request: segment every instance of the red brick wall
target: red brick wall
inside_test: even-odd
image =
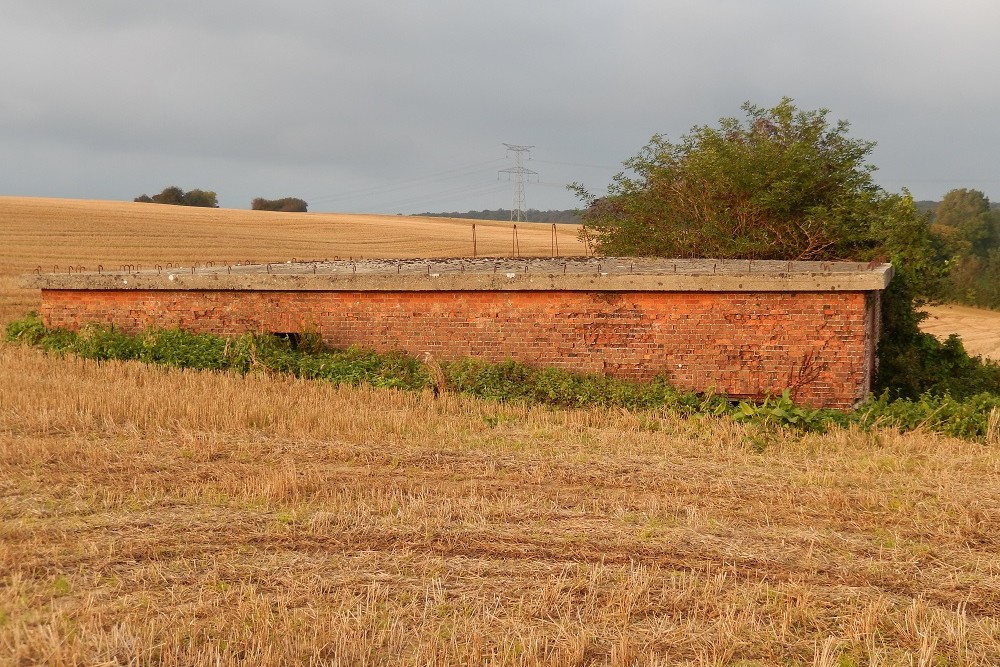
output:
[[[862,292],[781,293],[646,292],[636,293],[540,291],[530,292],[470,291],[455,292],[107,291],[43,290],[43,315],[48,325],[75,328],[86,322],[112,323],[130,332],[152,327],[179,327],[198,332],[237,334],[248,331],[295,332],[305,327],[316,329],[331,346],[344,347],[354,344],[383,350],[396,349],[446,360],[469,356],[495,361],[511,358],[530,363],[642,379],[665,373],[676,386],[703,391],[713,388],[735,397],[758,396],[793,386],[798,401],[818,406],[849,407],[869,391],[878,321],[877,299]]]

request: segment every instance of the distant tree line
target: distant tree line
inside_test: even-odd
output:
[[[577,210],[552,210],[542,211],[534,209],[530,209],[525,212],[526,221],[543,223],[580,224],[581,219]],[[505,221],[511,221],[511,209],[502,209],[461,212],[450,212],[438,213],[426,212],[413,215],[423,217],[443,217],[488,220]]]
[[[276,211],[281,212],[307,212],[308,207],[307,202],[299,198],[289,197],[279,199],[271,200],[263,198],[256,198],[252,200],[251,206],[252,210]]]
[[[135,198],[134,202],[154,203],[187,206],[218,208],[218,200],[215,192],[196,189],[187,192],[176,186],[169,186],[160,193],[151,197],[147,194],[143,194]]]
[[[980,191],[962,188],[949,191],[941,201],[928,210],[930,234],[938,260],[944,269],[940,295],[943,300],[996,309],[1000,309],[1000,209]]]

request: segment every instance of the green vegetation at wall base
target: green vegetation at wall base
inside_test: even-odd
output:
[[[788,390],[759,402],[743,401],[735,405],[724,395],[680,391],[663,378],[639,382],[549,368],[537,368],[513,361],[492,363],[471,359],[442,363],[425,363],[400,352],[381,353],[355,346],[342,351],[325,348],[316,334],[306,333],[294,342],[268,334],[247,334],[232,338],[173,330],[150,330],[133,336],[109,326],[88,325],[79,332],[46,328],[38,316],[31,314],[7,325],[5,337],[8,342],[30,345],[58,354],[72,354],[95,360],[132,360],[181,368],[242,373],[269,372],[341,384],[422,391],[426,390],[451,391],[490,400],[573,408],[603,407],[636,410],[665,409],[681,415],[724,416],[766,429],[785,428],[808,432],[823,431],[832,426],[896,427],[902,430],[922,429],[968,439],[994,441],[1000,437],[1000,394],[984,392],[958,399],[949,393],[925,393],[916,398],[893,398],[888,391],[850,413],[813,409],[795,404]]]
[[[948,394],[938,395],[927,393],[915,399],[893,399],[886,393],[860,407],[852,416],[852,421],[868,428],[882,425],[893,426],[905,431],[922,429],[955,437],[974,440],[987,440],[1000,445],[1000,393],[980,393],[961,399],[955,398]]]

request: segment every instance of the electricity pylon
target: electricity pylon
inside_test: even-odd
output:
[[[503,143],[507,148],[507,157],[514,153],[515,166],[498,171],[501,173],[506,173],[513,182],[513,203],[511,211],[511,222],[524,221],[525,203],[525,176],[537,175],[537,172],[523,166],[523,157],[526,152],[530,160],[530,150],[535,146],[517,145]]]

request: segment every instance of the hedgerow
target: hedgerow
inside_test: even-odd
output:
[[[340,350],[325,348],[317,335],[306,333],[296,343],[273,335],[248,333],[234,338],[192,333],[178,329],[155,329],[131,336],[111,326],[87,325],[78,332],[46,327],[35,313],[7,325],[6,341],[34,346],[56,354],[72,354],[95,360],[132,360],[181,368],[237,373],[276,372],[312,380],[406,390],[448,390],[485,399],[572,408],[605,407],[635,410],[666,409],[684,415],[716,415],[756,424],[765,429],[788,428],[804,431],[823,431],[834,425],[857,424],[864,428],[894,427],[904,431],[922,429],[957,437],[994,442],[1000,441],[1000,394],[984,392],[960,398],[947,393],[925,393],[916,398],[895,398],[887,391],[850,413],[810,408],[795,404],[788,391],[758,402],[744,401],[735,404],[721,394],[700,394],[676,389],[663,376],[644,382],[531,366],[511,360],[495,364],[473,359],[442,363],[426,363],[400,352],[382,352],[356,347]]]
[[[110,326],[86,325],[78,332],[46,327],[37,315],[30,314],[23,319],[10,323],[6,330],[6,341],[29,344],[57,354],[71,353],[86,358],[100,360],[116,359],[168,365],[181,368],[245,373],[263,371],[287,373],[307,379],[322,379],[333,383],[417,390],[431,386],[431,379],[424,365],[415,359],[396,352],[382,354],[358,347],[342,350],[310,349],[308,345],[295,346],[290,341],[267,334],[245,334],[235,338],[193,333],[178,329],[154,329],[132,336]]]

